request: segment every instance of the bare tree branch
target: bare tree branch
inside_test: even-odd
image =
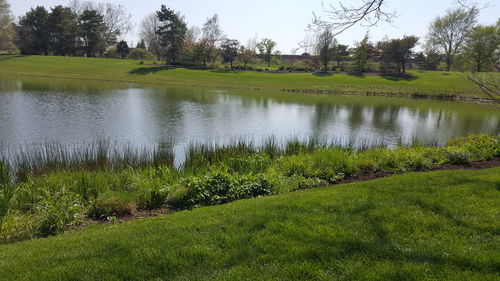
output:
[[[392,23],[394,19],[397,15],[395,11],[390,12],[386,11],[384,3],[388,0],[363,0],[361,5],[356,7],[350,6],[346,6],[340,1],[338,5],[330,4],[327,7],[323,2],[323,12],[327,15],[327,19],[323,19],[314,13],[314,17],[312,25],[308,26],[310,30],[322,30],[329,29],[333,31],[333,36],[338,35],[357,24],[370,27],[375,26],[380,22]]]
[[[468,80],[472,82],[481,89],[484,94],[491,98],[491,104],[495,107],[500,110],[500,76],[495,73],[467,73],[466,76]]]

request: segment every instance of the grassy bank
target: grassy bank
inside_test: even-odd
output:
[[[208,207],[154,218],[113,225],[97,225],[82,231],[67,233],[56,237],[0,246],[0,276],[5,280],[261,280],[497,280],[500,263],[498,208],[500,200],[498,188],[500,168],[478,171],[447,171],[405,174],[379,180],[297,192],[276,196],[240,201],[221,206]]]
[[[306,142],[290,141],[284,146],[279,146],[271,139],[257,147],[243,141],[220,147],[202,144],[192,146],[188,149],[184,166],[177,168],[172,166],[172,153],[167,149],[161,153],[137,153],[129,152],[115,165],[116,161],[108,157],[101,147],[81,150],[96,152],[87,154],[76,153],[69,156],[57,146],[52,146],[39,154],[26,153],[14,158],[19,160],[2,165],[0,160],[0,244],[59,234],[94,220],[114,221],[121,217],[154,210],[173,211],[197,208],[203,206],[223,204],[241,199],[286,193],[292,191],[330,185],[348,179],[382,173],[387,174],[414,171],[424,171],[451,165],[463,165],[471,162],[488,160],[500,155],[500,136],[477,135],[450,141],[446,147],[428,147],[422,146],[402,147],[394,149],[376,148],[357,150],[319,142],[312,139]]]
[[[181,68],[172,69],[164,66],[146,65],[139,65],[137,61],[129,60],[35,56],[19,57],[8,56],[0,58],[0,74],[26,75],[33,76],[131,82],[220,88],[253,89],[305,92],[347,93],[383,95],[423,96],[470,97],[478,96],[483,97],[479,90],[459,73],[431,72],[412,72],[413,78],[403,78],[385,77],[372,75],[358,76],[343,74],[324,75],[309,73],[267,73],[232,71],[216,70],[193,70]]]

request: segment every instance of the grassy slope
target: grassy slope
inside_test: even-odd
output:
[[[0,275],[3,280],[497,280],[500,267],[500,225],[498,221],[500,198],[499,192],[500,168],[478,171],[449,171],[422,173],[412,173],[374,181],[292,193],[278,196],[239,201],[231,204],[205,208],[111,226],[94,226],[82,231],[0,247]]]
[[[7,56],[0,59],[0,74],[11,74],[54,77],[136,82],[153,83],[162,83],[176,85],[235,88],[280,90],[285,89],[311,89],[332,90],[346,92],[361,92],[401,94],[427,94],[431,95],[444,94],[473,95],[479,93],[475,86],[469,82],[458,73],[428,72],[415,72],[416,79],[408,80],[397,80],[376,76],[368,75],[363,77],[341,74],[337,74],[330,76],[320,76],[308,73],[279,74],[250,72],[207,71],[183,69],[168,69],[158,66],[139,65],[137,61],[125,60],[82,58],[49,57],[39,56],[19,57]]]

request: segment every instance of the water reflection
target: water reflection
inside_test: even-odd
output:
[[[382,141],[392,143],[416,137],[426,142],[442,144],[452,137],[462,136],[472,133],[500,133],[500,114],[487,106],[471,104],[375,97],[333,96],[237,91],[219,91],[197,88],[176,88],[121,84],[101,83],[90,81],[58,80],[0,77],[0,144],[6,145],[27,144],[55,140],[65,142],[83,141],[101,137],[143,144],[171,138],[179,148],[192,141],[218,140],[222,142],[244,137],[253,139],[257,143],[271,134],[279,139],[294,136],[302,137],[316,135],[338,140],[355,140],[359,143]]]

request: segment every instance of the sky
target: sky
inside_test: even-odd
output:
[[[202,26],[208,17],[218,14],[222,29],[227,37],[237,39],[244,43],[253,38],[270,38],[278,43],[278,49],[285,54],[290,54],[292,50],[298,48],[298,43],[305,38],[307,26],[312,22],[313,12],[324,17],[322,4],[339,3],[335,0],[253,0],[247,1],[233,0],[101,0],[99,1],[123,5],[132,15],[132,20],[135,26],[135,30],[122,38],[133,44],[138,42],[139,24],[142,19],[160,8],[163,3],[184,15],[189,26]],[[340,43],[352,46],[355,41],[360,41],[368,30],[371,41],[375,42],[385,37],[396,38],[405,35],[415,35],[425,39],[428,26],[433,19],[455,5],[454,0],[387,0],[386,8],[391,11],[396,11],[398,16],[392,24],[383,23],[371,28],[359,26],[350,29],[337,37]],[[65,5],[71,0],[7,0],[11,5],[11,9],[16,18],[24,14],[32,7],[39,6],[52,7],[56,5]],[[500,16],[500,0],[475,0],[481,7],[489,3],[489,7],[481,10],[479,18],[479,24],[494,24]],[[343,0],[344,5],[355,5],[362,0]]]

